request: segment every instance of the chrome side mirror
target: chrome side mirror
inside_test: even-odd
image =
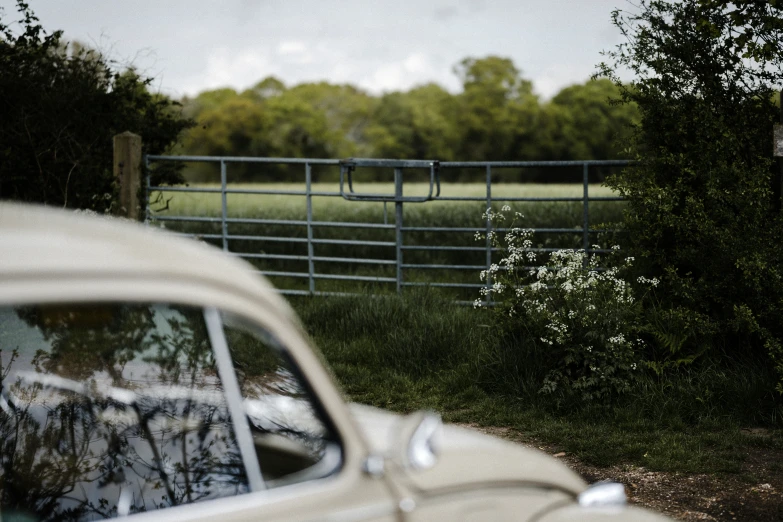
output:
[[[443,424],[439,415],[429,411],[418,411],[400,419],[395,424],[391,432],[391,444],[385,452],[370,454],[363,463],[363,471],[367,474],[374,477],[382,477],[386,472],[387,464],[391,464],[405,470],[421,471],[434,467],[437,463]]]
[[[626,504],[627,499],[624,485],[619,483],[607,482],[600,482],[590,486],[590,487],[578,495],[578,504],[583,507],[594,507],[621,506]]]
[[[400,436],[402,455],[400,455],[403,467],[415,470],[424,470],[432,468],[437,462],[440,439],[442,432],[442,421],[439,415],[433,412],[425,411],[419,411],[408,416],[402,421]]]

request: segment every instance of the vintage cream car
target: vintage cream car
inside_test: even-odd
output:
[[[620,520],[631,521],[664,520],[657,514],[627,506],[621,484],[603,484],[588,488],[582,479],[559,462],[539,452],[442,423],[434,413],[417,413],[404,417],[363,406],[346,404],[287,303],[243,262],[203,244],[122,221],[16,204],[0,204],[0,459],[0,519],[5,520],[89,520],[127,516],[136,520],[203,521],[323,520],[346,521]]]

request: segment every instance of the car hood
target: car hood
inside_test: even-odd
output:
[[[445,425],[438,446],[438,460],[434,467],[426,470],[405,470],[406,478],[415,488],[425,492],[433,492],[443,490],[454,490],[490,484],[499,486],[518,485],[560,490],[574,496],[586,489],[586,484],[580,477],[561,462],[542,452],[453,425]],[[389,456],[397,455],[402,449],[394,447],[400,421],[402,416],[364,405],[351,404],[351,410],[370,446],[373,453]]]

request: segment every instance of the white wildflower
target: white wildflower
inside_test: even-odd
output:
[[[637,279],[638,282],[642,284],[649,284],[654,287],[657,287],[660,281],[656,278],[647,278],[643,276],[639,276]]]

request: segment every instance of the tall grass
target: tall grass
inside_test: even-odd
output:
[[[515,427],[526,433],[580,455],[585,461],[601,465],[630,463],[660,470],[694,472],[739,471],[744,455],[743,447],[755,446],[783,448],[783,412],[769,392],[775,376],[769,368],[750,365],[698,365],[660,377],[652,373],[642,375],[629,393],[612,402],[565,402],[538,393],[546,357],[545,353],[520,353],[522,345],[498,333],[484,312],[453,304],[449,297],[433,289],[416,289],[401,296],[374,297],[367,295],[321,298],[297,297],[291,301],[352,400],[401,411],[427,407],[441,410],[448,420]],[[741,427],[761,426],[772,429],[771,436],[762,439],[744,436]]]

